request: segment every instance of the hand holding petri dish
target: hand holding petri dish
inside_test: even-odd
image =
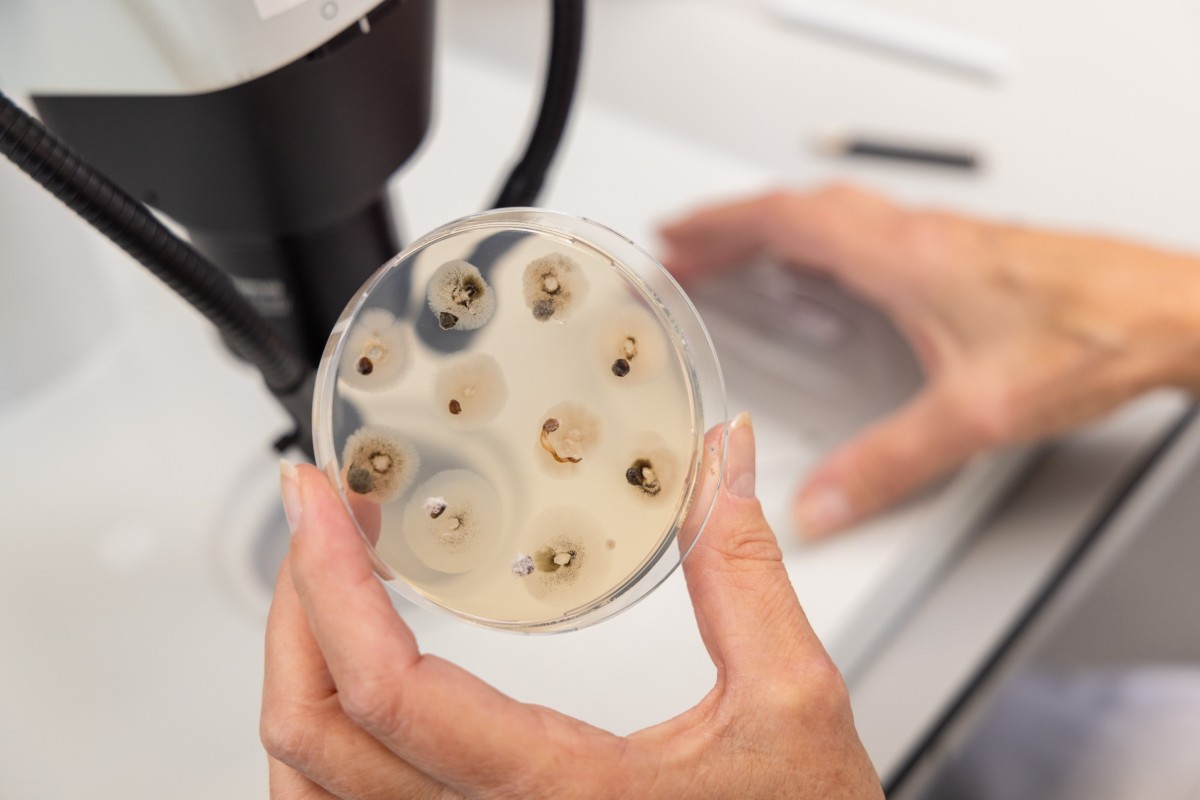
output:
[[[712,344],[689,300],[661,266],[628,239],[590,220],[534,209],[503,209],[466,218],[433,231],[383,266],[353,298],[332,332],[318,372],[314,417],[316,461],[335,483],[370,547],[376,571],[401,596],[484,626],[526,632],[562,631],[591,624],[628,607],[651,591],[678,566],[705,524],[724,465],[724,431],[706,439],[706,432],[726,422],[724,388]]]

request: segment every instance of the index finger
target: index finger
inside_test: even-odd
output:
[[[521,704],[447,661],[420,654],[413,634],[394,609],[385,590],[371,570],[363,541],[323,475],[313,468],[299,468],[303,514],[293,539],[292,574],[309,623],[336,685],[340,702],[347,715],[400,757],[428,774],[463,792],[510,785],[515,775],[538,775],[553,759],[551,744],[568,736],[565,718],[547,710]]]
[[[810,193],[778,191],[736,202],[707,207],[659,230],[668,248],[663,260],[664,266],[683,282],[749,263],[763,257],[781,260],[790,264],[833,274],[859,290],[869,291],[871,273],[891,271],[901,260],[898,229],[907,212],[878,195],[844,185],[834,185]]]

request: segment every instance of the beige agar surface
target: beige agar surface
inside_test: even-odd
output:
[[[686,371],[650,300],[600,252],[565,238],[536,234],[523,238],[483,274],[496,295],[494,316],[466,337],[460,331],[435,331],[435,335],[470,345],[454,355],[437,351],[415,336],[406,341],[411,359],[400,382],[382,391],[363,391],[342,380],[337,390],[360,410],[364,424],[390,427],[406,435],[421,456],[421,470],[406,493],[382,506],[382,533],[376,550],[387,564],[427,598],[454,611],[491,620],[532,623],[557,619],[623,585],[662,545],[684,510],[685,485],[697,455],[696,412]],[[472,518],[471,568],[462,570],[462,541],[446,539],[446,558],[431,557],[440,542],[420,541],[414,548],[412,538],[446,526],[406,526],[406,511],[437,498],[415,498],[413,491],[444,470],[470,470],[490,486],[499,502],[482,504],[495,519]],[[524,300],[525,266],[546,256],[566,256],[576,263],[589,283],[582,303],[563,319],[537,320]],[[503,386],[485,374],[478,390],[502,394],[503,404],[486,425],[463,425],[437,390],[462,380],[446,381],[445,371],[463,363],[465,353],[489,355],[501,369]],[[427,313],[425,286],[444,262],[462,258],[491,231],[467,232],[433,244],[414,257],[413,282],[407,305],[396,316],[408,325]],[[600,423],[582,431],[582,460],[558,463],[540,441],[549,410],[582,406]],[[572,540],[580,544],[572,562],[563,554],[563,575],[516,575],[514,562],[544,546],[564,548]],[[652,496],[626,479],[634,454],[653,458],[661,488]],[[625,377],[614,375],[611,362],[622,355],[624,328],[636,328],[638,350]],[[555,439],[569,433],[572,420],[563,418]],[[454,563],[454,572],[436,568]],[[444,500],[454,504],[443,484]]]

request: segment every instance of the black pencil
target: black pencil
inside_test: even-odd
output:
[[[848,135],[823,137],[818,144],[818,149],[830,155],[861,157],[923,164],[933,166],[969,170],[978,169],[982,163],[978,154],[964,148],[952,148],[884,140],[880,138]]]

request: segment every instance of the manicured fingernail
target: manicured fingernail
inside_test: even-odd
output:
[[[292,463],[285,459],[280,459],[279,464],[281,495],[285,514],[291,533],[295,533],[300,522],[302,507],[297,469]]]
[[[815,538],[831,532],[846,525],[851,519],[851,509],[847,496],[839,489],[832,486],[821,486],[803,494],[799,499],[795,511],[795,520],[800,534],[806,538]]]
[[[755,494],[755,444],[751,419],[748,412],[743,411],[736,416],[731,425],[728,444],[728,452],[726,469],[727,491],[732,496],[742,498],[753,498]]]

